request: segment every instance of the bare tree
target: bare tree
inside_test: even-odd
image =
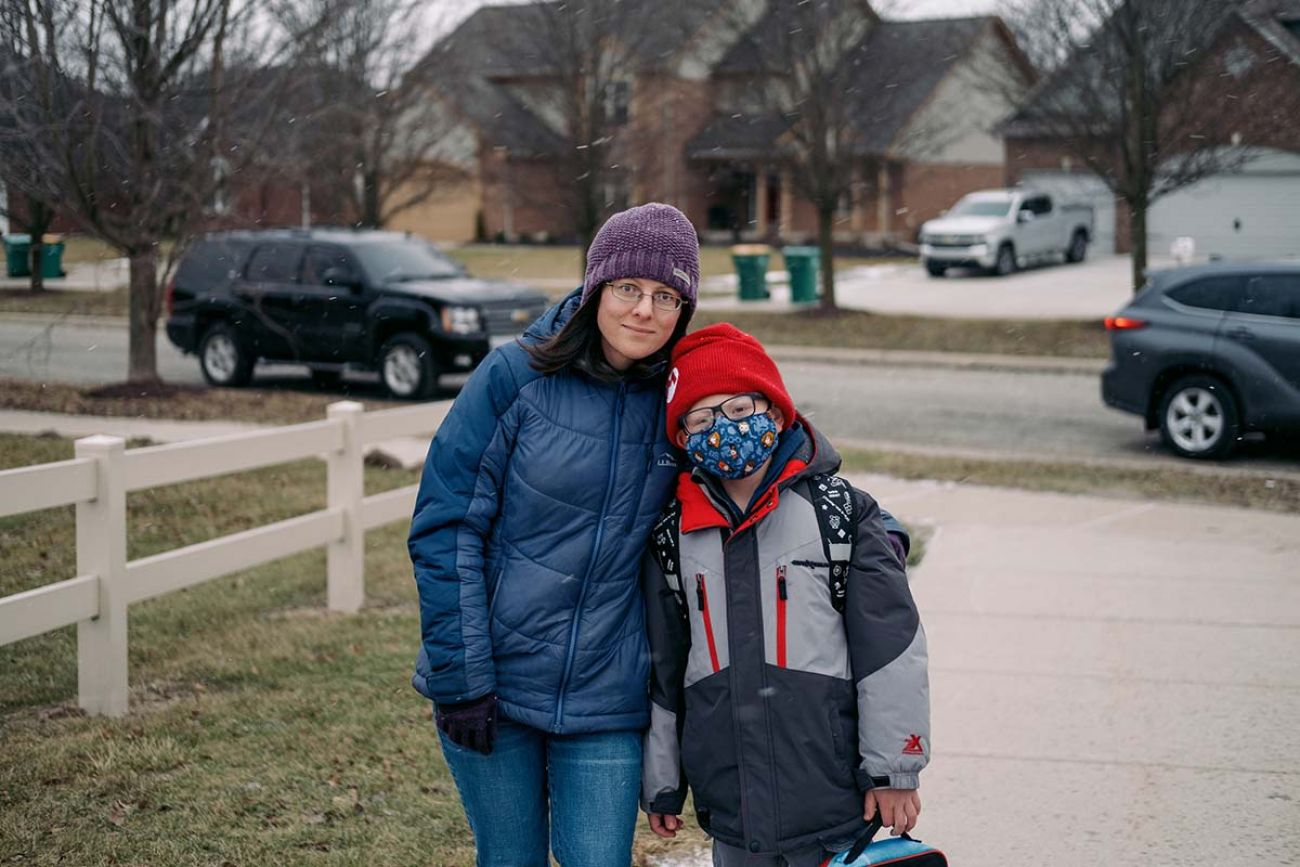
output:
[[[1023,0],[1009,7],[1006,15],[1033,58],[1049,67],[1045,77],[1004,129],[1011,136],[1054,142],[1102,180],[1127,209],[1132,243],[1132,280],[1135,291],[1144,283],[1148,257],[1147,216],[1152,205],[1162,197],[1212,175],[1240,168],[1252,155],[1243,143],[1264,134],[1280,119],[1277,111],[1248,109],[1234,112],[1232,123],[1224,123],[1223,109],[1250,95],[1259,107],[1266,102],[1251,75],[1237,80],[1204,63],[1222,32],[1246,7],[1237,0]]]
[[[361,226],[382,227],[402,212],[426,202],[449,183],[460,179],[461,173],[438,158],[438,146],[448,130],[447,117],[438,101],[429,97],[428,79],[437,70],[426,62],[442,24],[429,16],[446,14],[450,4],[432,5],[424,0],[281,0],[274,9],[289,31],[314,34],[303,53],[312,59],[298,73],[314,75],[322,85],[313,90],[318,103],[300,106],[306,111],[283,154],[303,177],[333,175],[349,201],[349,210]]]
[[[0,112],[14,123],[11,133],[30,152],[33,164],[56,193],[59,209],[129,259],[129,383],[157,385],[156,330],[162,302],[159,277],[160,251],[167,240],[180,244],[205,216],[213,194],[229,174],[213,170],[219,160],[240,159],[251,150],[249,112],[264,109],[230,90],[226,75],[234,44],[241,55],[265,61],[270,30],[254,19],[258,6],[253,0],[3,0],[2,38],[28,74],[7,91]]]

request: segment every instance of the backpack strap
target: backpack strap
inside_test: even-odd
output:
[[[856,536],[857,524],[851,486],[843,478],[828,474],[819,474],[812,477],[809,482],[812,495],[812,502],[817,518],[825,556],[829,564],[831,601],[835,610],[842,613],[845,607],[849,568]]]
[[[657,564],[670,588],[674,592],[682,612],[688,611],[687,602],[680,575],[680,522],[682,510],[680,500],[674,498],[663,511],[651,530],[651,549]]]

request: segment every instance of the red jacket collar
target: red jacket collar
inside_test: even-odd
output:
[[[682,472],[678,477],[677,495],[682,507],[681,532],[686,533],[713,527],[730,529],[730,523],[727,517],[719,511],[702,485],[694,480],[690,472]],[[807,462],[798,458],[791,458],[778,477],[758,500],[754,508],[734,531],[738,532],[759,521],[778,506],[781,487],[784,483],[802,473],[808,466]]]

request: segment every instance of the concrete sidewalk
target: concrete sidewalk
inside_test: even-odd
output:
[[[934,758],[922,779],[923,813],[917,835],[938,845],[959,867],[1276,865],[1300,863],[1300,517],[1258,511],[1037,493],[859,475],[854,480],[910,524],[935,527],[924,562],[911,577],[930,643]],[[664,864],[705,867],[708,857],[682,854]]]

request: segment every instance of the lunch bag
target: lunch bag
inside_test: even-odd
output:
[[[948,863],[943,853],[931,846],[905,834],[900,837],[871,842],[882,826],[878,813],[847,852],[840,853],[824,862],[822,867],[865,867],[888,864],[900,867],[947,867]]]

